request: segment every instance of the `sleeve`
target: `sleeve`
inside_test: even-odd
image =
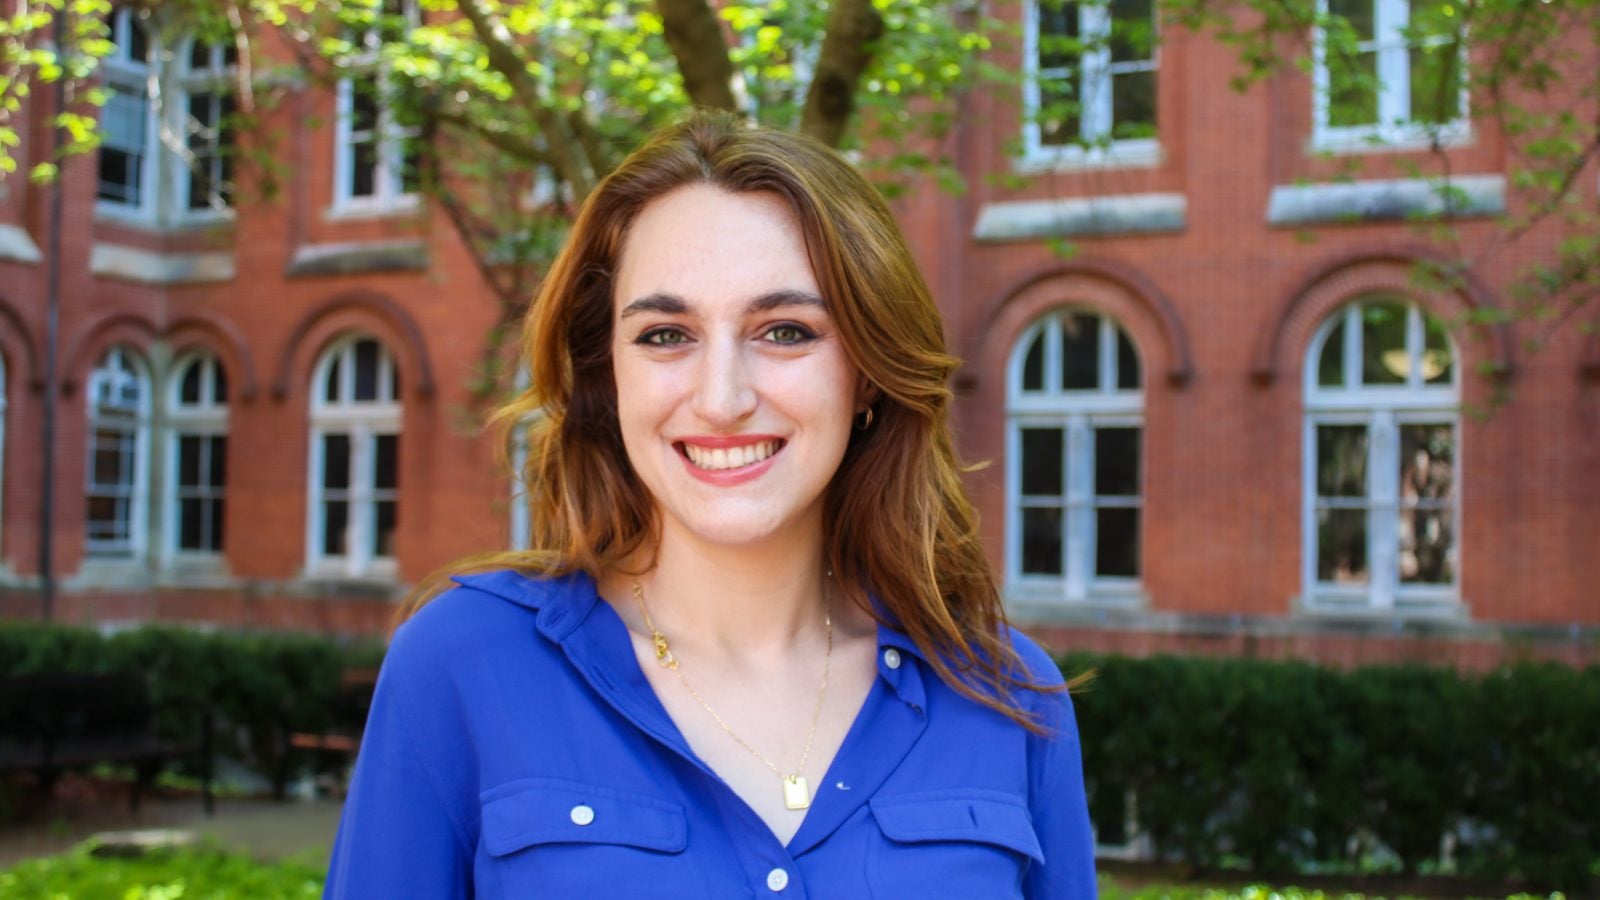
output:
[[[1054,734],[1043,742],[1038,792],[1032,805],[1033,822],[1044,856],[1044,865],[1030,866],[1025,885],[1025,896],[1034,900],[1095,900],[1097,893],[1093,839],[1088,812],[1078,733],[1070,699],[1063,693],[1050,698],[1060,703],[1060,719]]]
[[[424,758],[407,712],[412,708],[429,708],[407,692],[413,682],[404,678],[405,655],[398,635],[381,672],[332,852],[323,898],[376,898],[399,897],[460,898],[473,896],[473,851],[458,811],[450,807],[447,772]]]

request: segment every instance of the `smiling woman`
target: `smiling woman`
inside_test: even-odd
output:
[[[1065,685],[1046,654],[1006,625],[948,431],[950,358],[936,309],[883,200],[846,162],[813,141],[699,113],[651,139],[595,190],[529,314],[526,348],[534,386],[497,413],[502,424],[535,420],[528,434],[533,552],[493,553],[452,567],[454,586],[424,584],[420,609],[397,632],[381,678],[330,869],[327,896],[814,896],[1092,897],[1096,891],[1077,737]]]

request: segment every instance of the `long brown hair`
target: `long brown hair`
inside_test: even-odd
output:
[[[581,569],[596,577],[626,559],[654,535],[653,501],[633,471],[622,443],[612,365],[613,281],[631,224],[647,204],[682,186],[705,183],[733,193],[769,192],[784,198],[798,218],[818,285],[851,362],[879,392],[870,429],[855,432],[825,496],[825,554],[852,601],[876,615],[866,591],[923,652],[943,680],[961,693],[1031,728],[1037,728],[1018,691],[1051,690],[1032,679],[1010,644],[993,572],[981,545],[949,428],[950,380],[958,361],[945,351],[940,315],[889,210],[876,190],[832,149],[800,135],[751,127],[724,114],[698,112],[654,135],[599,184],[585,203],[526,320],[524,349],[532,384],[494,411],[491,424],[524,432],[529,450],[523,480],[530,492],[532,550],[496,552],[458,562],[418,586],[405,615],[442,588],[447,574],[503,567],[549,576]]]

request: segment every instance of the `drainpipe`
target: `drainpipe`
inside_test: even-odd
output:
[[[39,561],[42,616],[45,621],[53,620],[55,593],[53,554],[54,454],[58,384],[57,361],[60,310],[61,248],[63,205],[62,177],[64,168],[62,129],[52,126],[52,157],[58,167],[55,178],[51,180],[47,245],[47,311],[44,356],[44,394],[43,415]],[[68,12],[62,7],[53,14],[53,38],[58,56],[65,53],[64,17]],[[56,114],[64,111],[66,103],[66,80],[64,76],[56,80],[54,106]]]

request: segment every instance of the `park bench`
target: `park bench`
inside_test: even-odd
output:
[[[293,732],[289,737],[290,750],[310,756],[314,767],[332,794],[343,795],[350,768],[358,752],[378,673],[375,668],[351,668],[341,672],[339,693],[335,703],[333,718],[336,724],[323,732]]]
[[[200,746],[188,746],[164,739],[154,733],[152,710],[144,677],[136,672],[90,673],[68,672],[38,672],[0,677],[0,775],[30,771],[38,777],[41,787],[48,791],[63,772],[85,770],[100,763],[131,766],[137,776],[129,797],[130,809],[138,811],[141,796],[168,762],[198,757],[203,775],[203,794],[206,813],[213,812],[209,740],[203,738]],[[207,721],[200,731],[207,738],[211,732]]]

